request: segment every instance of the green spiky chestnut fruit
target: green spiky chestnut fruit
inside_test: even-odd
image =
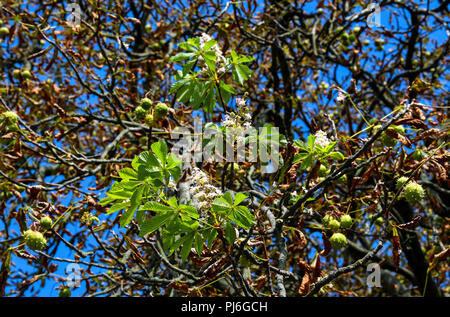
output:
[[[161,118],[165,117],[167,114],[169,109],[167,105],[164,103],[161,102],[157,104],[153,110],[153,115],[156,120],[158,120]]]
[[[45,249],[47,245],[47,242],[43,235],[40,232],[31,230],[26,230],[23,235],[26,246],[30,249],[36,251],[41,251]]]
[[[322,219],[322,221],[321,219],[323,225],[326,226],[328,226],[330,220],[330,216],[329,215],[325,215]]]
[[[7,111],[0,114],[0,122],[2,122],[6,121],[7,123],[16,125],[18,121],[18,117],[16,113],[12,111]]]
[[[404,195],[406,200],[411,204],[415,204],[420,202],[424,197],[425,192],[422,186],[419,184],[415,182],[409,182],[404,188]]]
[[[147,114],[147,110],[146,110],[141,106],[137,106],[135,109],[135,114],[137,119],[141,119],[145,118],[146,114]]]
[[[375,224],[380,225],[381,225],[385,222],[384,221],[383,217],[378,217],[377,219],[376,217]]]
[[[40,224],[41,228],[45,230],[49,230],[51,227],[53,223],[52,219],[48,216],[43,216],[40,220]]]
[[[340,218],[340,226],[345,229],[347,229],[351,228],[353,224],[353,220],[350,215],[346,214]]]
[[[340,233],[334,233],[329,240],[332,247],[333,248],[337,250],[341,249],[347,246],[348,243],[346,238],[344,234]]]
[[[144,99],[141,99],[140,105],[143,109],[148,110],[152,107],[153,103],[151,99],[147,98],[142,98]]]
[[[344,186],[347,182],[347,175],[343,174],[345,175],[342,175],[338,180],[337,178],[337,183],[344,184]]]
[[[332,217],[329,221],[328,226],[329,229],[333,231],[335,231],[339,230],[340,226],[340,222],[337,220],[333,218]]]

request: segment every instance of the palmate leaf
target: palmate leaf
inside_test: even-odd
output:
[[[166,164],[166,160],[167,158],[168,148],[166,143],[163,139],[159,141],[152,144],[151,147],[152,150],[155,155],[162,164],[160,165],[165,166]]]
[[[171,62],[177,62],[185,60],[190,58],[196,55],[196,53],[188,53],[183,52],[176,54],[177,55],[171,57],[169,60]]]
[[[217,41],[210,39],[212,40],[210,40],[207,42],[205,44],[203,48],[204,51],[208,51],[211,47],[217,44]]]
[[[313,164],[314,156],[312,154],[308,154],[302,162],[300,168],[301,169],[303,170],[311,166],[312,162]]]
[[[227,222],[225,228],[225,237],[229,245],[233,245],[235,240],[236,240],[236,231],[234,227],[231,222]]]
[[[243,228],[248,230],[253,224],[254,222],[254,217],[246,206],[238,206],[233,209],[233,210],[231,214],[229,215],[229,219],[236,223],[239,226]]]
[[[173,216],[174,218],[174,213],[170,212],[161,212],[147,220],[143,222],[143,223],[140,229],[139,237],[142,237],[153,232],[157,230],[170,221]]]
[[[203,102],[203,108],[206,113],[212,113],[214,110],[216,102],[215,92],[215,88],[214,83],[210,82],[207,87],[207,94],[205,99]]]
[[[137,188],[134,192],[130,200],[131,205],[124,214],[123,213],[120,219],[120,223],[121,227],[127,226],[131,221],[134,216],[136,209],[140,204],[142,199],[143,193],[145,190],[147,185],[142,185]]]
[[[195,235],[194,242],[194,246],[198,255],[200,256],[202,254],[204,247],[204,241],[203,237],[200,233],[196,232]]]
[[[121,202],[117,203],[110,207],[107,213],[107,215],[108,215],[123,209],[129,206],[130,204],[130,202],[128,201],[124,202]]]
[[[138,178],[138,174],[137,173],[134,169],[128,168],[124,168],[118,171],[119,175],[122,179],[128,180],[131,179],[136,179]]]
[[[245,65],[237,64],[233,66],[232,72],[234,80],[238,82],[241,85],[243,85],[245,80],[247,80],[250,76],[251,74],[251,70]]]
[[[235,51],[231,51],[232,67],[232,73],[234,80],[240,84],[241,85],[243,85],[245,80],[246,80],[250,77],[251,73],[251,71],[247,65],[241,64],[244,63],[249,62],[253,60],[253,58],[249,57],[238,56],[238,55]]]
[[[190,232],[185,238],[183,242],[183,246],[180,253],[181,259],[183,262],[186,261],[186,260],[190,253],[193,243],[195,235],[195,232]]]
[[[342,160],[346,157],[340,152],[332,152],[329,154],[329,158],[330,157],[336,160]]]
[[[148,151],[145,151],[139,155],[139,163],[144,164],[148,167],[161,167],[161,165],[160,163],[154,154]]]
[[[171,94],[174,93],[183,86],[190,82],[190,78],[185,78],[187,79],[182,79],[173,83],[171,86],[170,91]]]
[[[236,206],[239,205],[242,201],[246,199],[248,196],[240,192],[235,195],[234,205]]]
[[[176,210],[171,206],[168,206],[154,201],[151,201],[147,202],[138,209],[141,210],[145,210],[159,212],[165,212],[172,211]]]

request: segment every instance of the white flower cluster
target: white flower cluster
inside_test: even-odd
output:
[[[226,70],[226,66],[225,68],[226,63],[226,59],[221,50],[218,44],[215,44],[209,49],[214,51],[217,59],[216,60],[218,65],[217,69],[217,73],[220,74],[224,73]],[[213,39],[211,36],[205,33],[201,33],[203,34],[200,37],[200,48],[203,49],[205,44],[209,41]],[[202,68],[202,72],[206,73],[208,70],[206,66]],[[200,56],[199,61],[203,62],[203,60]]]
[[[192,205],[200,211],[207,211],[211,206],[212,201],[216,198],[222,195],[222,191],[218,188],[211,184],[208,175],[197,167],[195,167],[192,172],[193,177],[191,178],[190,192],[193,198],[192,201]]]
[[[328,139],[327,135],[324,131],[320,130],[315,133],[315,140],[314,144],[317,145],[318,145],[324,148],[328,146],[329,145],[331,141]]]
[[[341,92],[339,92],[337,97],[337,101],[340,103],[343,103],[345,99],[346,96]]]
[[[222,121],[222,125],[228,127],[240,128],[242,127],[247,129],[251,127],[252,116],[248,107],[247,107],[245,99],[241,98],[236,98],[236,103],[237,113],[232,112],[231,114],[226,114],[224,120]]]

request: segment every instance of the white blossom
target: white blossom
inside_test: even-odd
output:
[[[222,53],[222,52],[218,44],[215,44],[209,49],[214,50],[214,51],[218,61],[223,64],[226,60]],[[212,37],[209,35],[205,33],[201,33],[203,34],[200,37],[200,45],[201,49],[203,49],[205,44],[211,40],[212,40]]]
[[[324,148],[328,146],[329,145],[331,141],[328,138],[325,132],[321,130],[320,130],[315,133],[315,145],[318,145]]]
[[[223,126],[229,127],[233,127],[237,125],[236,120],[234,118],[227,114],[225,114],[225,118],[222,122]]]
[[[196,208],[201,211],[205,211],[210,207],[213,200],[218,197],[222,195],[222,191],[214,185],[210,184],[210,180],[207,174],[201,170],[199,168],[195,167],[192,172],[192,176],[190,188],[190,192],[193,198],[192,201],[192,205]]]
[[[345,99],[345,95],[341,92],[339,92],[337,97],[337,101],[340,103],[343,103]]]

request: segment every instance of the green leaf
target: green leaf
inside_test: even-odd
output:
[[[312,149],[314,148],[315,139],[316,139],[315,135],[312,135],[312,134],[308,136],[308,140],[307,140],[309,148]]]
[[[200,49],[200,39],[197,37],[193,38],[189,38],[187,41],[189,44],[198,49]]]
[[[241,85],[243,85],[245,80],[246,79],[245,74],[239,66],[241,65],[234,65],[232,69],[232,73],[234,80],[240,84]]]
[[[233,49],[231,52],[231,55],[233,63],[238,63],[239,56],[237,54]]]
[[[141,226],[146,219],[146,215],[145,211],[139,210],[137,210],[136,215],[136,220],[139,226]]]
[[[245,229],[249,229],[252,225],[254,221],[254,217],[250,212],[248,208],[244,206],[237,206],[233,211],[230,218],[232,220],[239,226]]]
[[[130,200],[132,205],[134,205],[138,206],[140,203],[142,199],[143,192],[146,186],[147,185],[141,185],[143,186],[139,186],[134,192]]]
[[[242,201],[246,199],[248,196],[242,193],[238,192],[235,196],[234,206],[235,204],[235,206],[239,205]]]
[[[171,62],[177,62],[185,60],[190,58],[191,57],[197,55],[194,53],[187,53],[181,52],[183,53],[179,53],[174,56],[173,56],[168,60]]]
[[[154,154],[148,151],[145,151],[139,155],[139,161],[143,163],[149,167],[161,167],[161,165],[159,161],[157,159]],[[139,169],[138,172],[139,174]]]
[[[127,226],[131,221],[135,213],[137,205],[131,205],[124,214],[121,215],[120,220],[120,226],[123,227]]]
[[[183,79],[175,82],[171,85],[170,92],[171,94],[175,92],[190,81],[189,77],[188,79]]]
[[[313,159],[313,155],[311,154],[309,154],[303,161],[300,167],[300,169],[304,169],[303,170],[307,168],[312,165]]]
[[[195,207],[187,205],[181,204],[178,208],[187,214],[191,217],[195,219],[198,219],[199,215]]]
[[[208,51],[203,55],[205,63],[206,63],[211,71],[215,72],[216,69],[215,64],[215,58],[216,60],[215,52],[213,51]]]
[[[190,85],[185,85],[179,89],[176,96],[178,100],[184,103],[188,101],[190,99],[192,92],[190,89]]]
[[[210,48],[216,44],[217,44],[217,41],[210,39],[212,40],[210,40],[207,42],[205,44],[203,48],[204,51],[206,51],[210,49]]]
[[[236,94],[236,92],[234,88],[230,85],[225,84],[221,79],[220,83],[220,87],[224,89],[222,90],[229,92],[231,94]]]
[[[213,228],[209,228],[204,231],[204,237],[207,242],[209,248],[211,248],[218,234],[215,228],[211,227]]]
[[[181,258],[183,262],[186,261],[186,260],[190,253],[192,246],[195,234],[195,232],[191,232],[193,233],[189,233],[184,242],[183,245],[182,249],[180,253]]]
[[[337,142],[330,142],[329,144],[324,150],[325,153],[330,153],[333,149],[336,143]]]
[[[174,209],[173,207],[162,204],[158,202],[153,201],[149,201],[139,208],[139,210],[146,210],[158,212],[164,212],[173,211]]]
[[[112,202],[116,200],[116,198],[110,197],[108,196],[104,198],[99,201],[99,204],[103,206],[105,206]]]
[[[197,109],[200,105],[202,100],[202,88],[203,88],[202,84],[198,81],[196,80],[194,83],[193,90],[192,94],[190,98],[190,103],[193,109]]]
[[[212,203],[212,210],[215,212],[226,212],[230,210],[230,204],[225,200],[221,197],[217,197]]]
[[[214,87],[213,83],[210,83],[208,90],[208,93],[204,101],[203,107],[205,112],[210,113],[211,113],[214,111],[215,105],[215,94]]]
[[[161,141],[156,142],[151,145],[151,149],[162,164],[164,166],[166,163],[168,150],[166,142],[163,140],[159,140]]]
[[[183,42],[179,44],[178,47],[184,50],[189,51],[195,52],[196,51],[195,46],[188,42]]]
[[[183,76],[186,76],[192,69],[196,63],[197,62],[197,58],[194,59],[189,61],[184,64],[182,71]]]
[[[227,241],[231,246],[233,245],[235,240],[236,240],[236,232],[234,227],[231,222],[227,222],[225,228],[225,237]]]
[[[123,190],[120,190],[116,191],[112,191],[105,193],[110,197],[116,199],[127,199],[131,198],[132,194],[132,192]]]
[[[294,164],[302,160],[307,156],[310,154],[307,152],[303,152],[296,154],[294,157],[292,164]]]
[[[194,246],[198,255],[200,256],[202,254],[204,247],[204,243],[202,235],[200,233],[196,232],[195,235]]]
[[[178,202],[176,197],[174,196],[172,196],[168,201],[167,199],[167,204],[175,209],[178,208]]]
[[[140,229],[139,237],[142,237],[155,231],[164,225],[169,222],[173,215],[173,213],[168,212],[166,213],[159,213],[155,216],[154,216],[147,220],[143,223]]]
[[[168,169],[176,167],[184,162],[182,161],[176,157],[174,153],[172,153],[168,156],[167,161],[167,166],[166,166]]]
[[[137,179],[138,177],[138,175],[136,171],[130,168],[124,168],[118,171],[119,175],[122,179],[128,180],[131,179]]]
[[[127,202],[123,202],[117,203],[110,207],[107,213],[107,215],[111,214],[127,207],[131,204],[130,203],[128,200]]]
[[[229,202],[227,203],[231,206],[234,205],[233,202],[233,196],[231,192],[229,191],[226,192],[222,195],[224,196],[222,196],[225,202]]]
[[[332,152],[328,155],[332,158],[338,160],[342,160],[346,157],[340,152]]]

